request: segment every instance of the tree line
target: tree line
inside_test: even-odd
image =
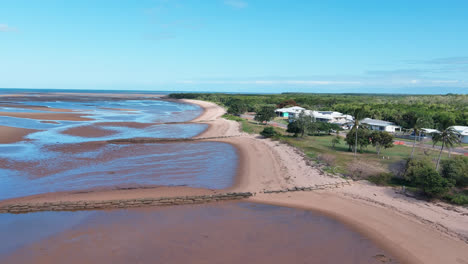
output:
[[[411,129],[414,127],[412,122],[415,118],[424,116],[426,119],[426,128],[440,129],[448,124],[455,125],[468,126],[468,95],[460,94],[434,95],[380,95],[358,94],[301,94],[291,93],[264,95],[256,94],[241,94],[203,93],[175,93],[168,96],[171,98],[176,98],[197,99],[215,102],[225,106],[233,114],[239,114],[245,112],[257,112],[266,106],[277,108],[292,106],[296,105],[311,110],[328,110],[341,112],[347,114],[353,115],[357,109],[363,112],[364,117],[389,121],[401,126],[406,129]]]

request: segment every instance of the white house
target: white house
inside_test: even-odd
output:
[[[302,111],[306,109],[298,106],[294,106],[292,107],[276,109],[275,112],[277,116],[284,117],[289,117],[294,116],[298,114]]]
[[[317,122],[318,121],[326,122],[334,124],[343,125],[353,122],[354,118],[352,116],[343,114],[339,112],[329,111],[313,111],[313,116]]]
[[[368,118],[366,118],[362,120],[361,119],[360,123],[368,126],[370,130],[383,131],[393,133],[397,131],[401,131],[401,127],[391,122],[381,120],[377,120]]]
[[[468,126],[452,126],[452,128],[460,134],[460,141],[463,143],[468,143]]]
[[[325,122],[339,125],[343,127],[344,128],[353,123],[354,118],[352,116],[343,114],[339,112],[329,111],[320,111],[305,110],[301,111],[297,112],[299,113],[290,114],[289,117],[289,121],[291,122],[303,111],[305,115],[312,116],[315,121]]]

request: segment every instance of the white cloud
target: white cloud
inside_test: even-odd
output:
[[[6,24],[0,24],[0,32],[14,32],[18,30],[14,27],[11,27]]]
[[[340,81],[318,80],[238,80],[234,81],[228,80],[210,80],[206,81],[188,80],[181,80],[176,83],[183,84],[226,84],[249,85],[295,85],[312,86],[335,85],[357,85],[362,83],[358,81]]]
[[[248,5],[248,3],[244,1],[240,0],[225,0],[224,3],[224,4],[234,8],[241,9],[246,8]]]

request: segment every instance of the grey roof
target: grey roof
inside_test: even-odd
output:
[[[381,120],[377,120],[369,118],[364,118],[366,119],[361,120],[361,123],[369,125],[380,126],[397,126],[392,122],[390,122]]]

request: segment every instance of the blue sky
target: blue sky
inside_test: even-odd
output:
[[[298,91],[309,92],[468,93],[468,1],[443,0],[359,0],[297,1],[275,0],[141,0],[137,1],[97,0],[70,1],[66,0],[0,0],[0,88],[40,88],[221,91],[240,92],[275,92]]]

